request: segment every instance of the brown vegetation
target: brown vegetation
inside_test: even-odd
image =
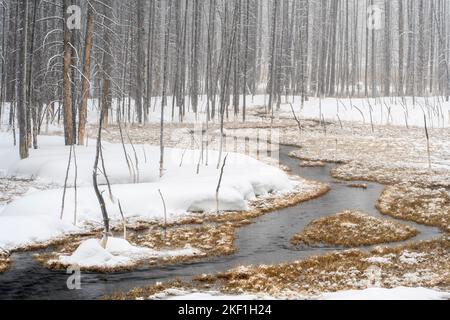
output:
[[[439,227],[446,232],[450,232],[450,194],[447,190],[442,188],[436,189],[419,187],[405,184],[386,187],[379,200],[377,206],[380,211],[384,214],[400,219],[413,221],[420,224]]]
[[[294,245],[312,245],[321,243],[349,247],[365,246],[370,245],[402,241],[413,237],[417,235],[418,231],[413,228],[394,221],[382,220],[360,212],[354,211],[345,211],[334,215],[324,217],[313,221],[303,230],[292,238],[291,243]]]
[[[120,293],[106,298],[109,299],[138,299],[147,298],[171,288],[194,289],[199,290],[213,288],[222,292],[232,294],[251,293],[266,294],[276,297],[299,297],[312,296],[327,292],[362,289],[375,285],[386,288],[402,286],[439,288],[445,290],[450,289],[450,239],[443,238],[438,240],[414,243],[394,248],[381,247],[374,249],[371,253],[353,249],[342,252],[329,254],[295,262],[269,266],[265,265],[253,267],[239,267],[230,271],[213,275],[202,275],[197,277],[190,283],[180,281],[169,283],[135,289],[127,293]]]
[[[8,270],[10,265],[11,261],[9,257],[10,256],[0,254],[0,273],[2,273]]]

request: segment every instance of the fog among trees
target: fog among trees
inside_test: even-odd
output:
[[[323,0],[184,0],[82,1],[78,0],[28,1],[8,0],[3,2],[0,11],[1,52],[0,107],[7,101],[12,107],[0,113],[19,134],[22,158],[27,157],[27,147],[37,147],[37,137],[44,119],[64,124],[66,145],[84,142],[88,101],[94,99],[103,111],[105,125],[112,122],[146,123],[151,109],[172,109],[172,120],[182,122],[187,111],[204,110],[210,120],[233,116],[245,122],[248,97],[258,94],[267,94],[266,109],[268,113],[290,97],[302,97],[293,102],[300,104],[310,97],[368,97],[449,95],[449,27],[448,10],[450,2],[446,0],[397,0],[393,1]]]

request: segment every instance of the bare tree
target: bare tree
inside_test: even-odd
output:
[[[85,132],[87,117],[87,112],[88,102],[90,95],[90,77],[91,55],[93,43],[94,25],[94,15],[91,7],[89,7],[87,16],[85,41],[84,52],[83,81],[82,79],[82,102],[79,111],[78,141],[78,145],[83,145],[85,140]]]

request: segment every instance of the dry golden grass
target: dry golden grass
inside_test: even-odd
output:
[[[345,211],[335,215],[324,217],[313,221],[303,230],[291,239],[292,245],[301,245],[328,244],[349,247],[365,246],[407,240],[417,235],[418,231],[414,228],[402,224],[397,222],[379,219],[363,213],[355,211]]]
[[[178,281],[141,288],[134,289],[127,293],[119,293],[106,299],[138,299],[147,298],[171,288],[205,290],[212,289],[231,294],[252,293],[265,294],[276,297],[312,296],[331,291],[362,289],[375,285],[387,288],[402,286],[440,288],[446,290],[450,287],[450,239],[443,238],[436,240],[404,245],[396,248],[379,247],[370,253],[354,249],[311,258],[295,262],[269,266],[241,267],[225,272],[212,275],[201,275],[194,278],[192,282],[184,282]]]
[[[204,254],[203,257],[208,256],[208,257],[217,256],[229,255],[235,252],[236,248],[234,247],[235,235],[235,228],[232,224],[228,223],[220,225],[206,224],[199,226],[185,226],[168,229],[166,233],[162,230],[158,232],[135,233],[130,236],[129,240],[136,245],[160,250],[165,249],[182,248],[188,246],[201,250]]]
[[[9,269],[11,261],[9,257],[9,256],[4,255],[0,255],[0,273],[4,273],[5,272]]]
[[[373,270],[379,271],[379,285],[383,287],[408,286],[440,287],[445,288],[450,285],[450,242],[447,238],[435,241],[423,242],[391,249],[387,248],[376,250],[369,254],[356,250],[352,250],[309,259],[301,261],[273,266],[263,266],[248,268],[240,268],[218,275],[221,282],[223,291],[236,293],[243,292],[259,292],[276,295],[288,293],[305,294],[317,294],[323,292],[366,288],[372,284]],[[372,259],[383,257],[389,261],[388,263],[374,263]],[[417,262],[406,257],[421,257]]]
[[[364,164],[356,162],[350,162],[333,169],[331,173],[334,178],[346,181],[369,181],[389,185],[401,183],[409,183],[414,185],[434,188],[437,187],[450,187],[450,182],[448,179],[449,175],[448,171],[436,170],[431,171],[427,169],[396,166],[397,167],[389,167],[388,164],[384,165]]]
[[[291,125],[280,129],[280,143],[288,145],[298,146],[299,150],[293,151],[291,155],[303,161],[319,161],[342,164],[332,171],[333,177],[343,180],[352,181],[367,181],[391,184],[406,182],[424,186],[439,187],[450,187],[450,173],[441,164],[446,163],[450,156],[449,130],[445,129],[430,129],[432,165],[432,170],[424,169],[428,167],[427,146],[423,129],[394,126],[375,126],[373,132],[370,124],[364,124],[344,121],[341,128],[339,123],[328,123],[326,135],[321,125],[313,125],[305,126],[305,129],[300,136],[294,122],[285,120],[285,123]]]
[[[377,207],[384,214],[400,219],[413,221],[421,224],[438,227],[446,232],[450,232],[450,193],[445,189],[437,189],[425,188],[405,184],[386,187],[378,202]]]

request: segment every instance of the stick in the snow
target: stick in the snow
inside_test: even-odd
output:
[[[295,122],[296,121],[300,132],[302,132],[302,127],[301,123],[296,114],[293,106],[292,103],[289,103],[289,104],[291,108],[292,113],[294,117]]]
[[[76,151],[76,147],[77,146],[73,145],[73,149],[74,165],[75,169],[74,186],[74,221],[73,223],[76,227],[77,221],[77,211],[78,193],[77,187],[78,171],[77,162]]]
[[[129,156],[126,149],[124,140],[122,127],[121,123],[121,119],[119,117],[118,122],[118,124],[121,141],[122,147],[127,165],[129,170],[130,176],[133,176],[133,181],[135,181],[135,177],[134,170],[132,170],[132,167],[130,163],[131,161],[129,158]]]
[[[60,218],[62,221],[63,217],[65,204],[65,198],[66,194],[68,177],[70,169],[72,156],[73,145],[71,145],[70,148],[68,163],[66,171],[64,186],[63,191],[62,201],[61,208]]]
[[[227,157],[228,159],[228,153],[224,158],[222,166],[218,183],[216,190],[216,212],[219,213],[219,193],[221,185],[222,179],[223,179],[224,169],[226,165]]]
[[[431,170],[432,167],[431,162],[431,158],[430,143],[430,139],[427,124],[427,119],[425,113],[424,115],[424,119],[425,131],[427,142],[427,147],[428,161],[429,169]]]
[[[102,146],[100,148],[100,157],[101,161],[102,169],[100,170],[103,175],[105,178],[107,185],[111,202],[115,203],[114,197],[112,193],[112,190],[108,175],[107,174],[104,161]]]
[[[136,150],[133,143],[128,130],[126,130],[127,137],[132,148],[134,155],[135,160],[135,164],[136,180],[133,182],[138,183],[139,183],[140,178],[139,177],[139,162]]]
[[[118,205],[120,213],[122,218],[123,226],[123,236],[124,240],[127,240],[127,228],[126,219],[123,212],[120,200],[118,200]]]
[[[164,214],[164,237],[166,240],[167,232],[167,210],[165,201],[162,193],[160,189],[158,189],[159,194],[161,198],[163,204]]]

